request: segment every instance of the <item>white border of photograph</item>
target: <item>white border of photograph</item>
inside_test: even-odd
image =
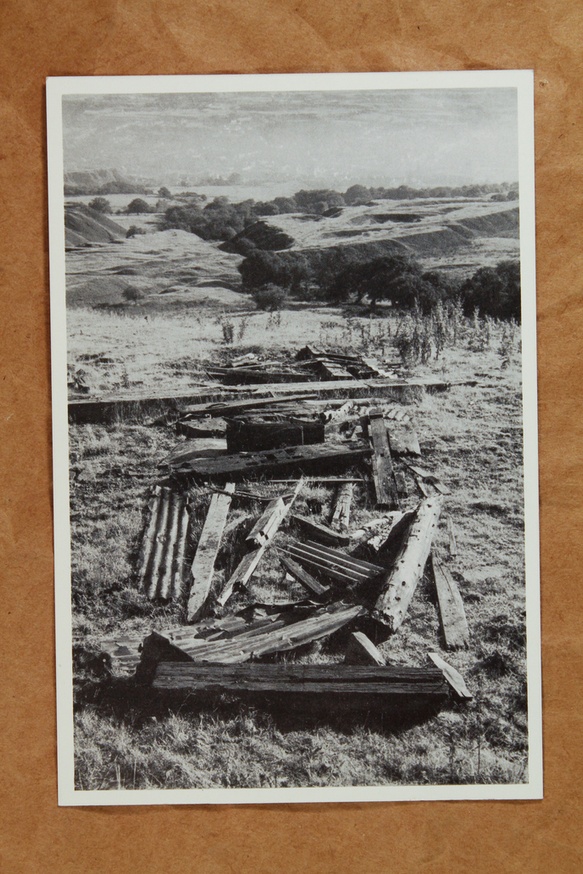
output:
[[[240,804],[501,799],[533,799],[542,798],[542,722],[539,571],[536,324],[533,71],[503,71],[185,76],[95,77],[60,77],[47,79],[47,108],[53,437],[56,658],[58,741],[58,801],[60,805]],[[453,88],[517,88],[518,104],[521,279],[522,287],[522,362],[523,384],[525,547],[528,701],[528,782],[523,784],[465,785],[398,785],[366,787],[263,789],[75,790],[74,783],[72,635],[66,339],[66,317],[62,97],[66,95],[212,92],[443,89]]]

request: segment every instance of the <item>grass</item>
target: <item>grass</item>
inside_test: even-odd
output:
[[[516,328],[463,320],[454,340],[450,332],[442,345],[429,325],[430,354],[409,362],[415,374],[479,379],[477,387],[457,387],[440,394],[414,393],[402,399],[415,421],[422,449],[422,463],[453,489],[445,507],[455,526],[459,557],[448,557],[445,519],[438,532],[437,543],[460,587],[472,635],[469,650],[444,656],[465,676],[476,697],[465,707],[453,703],[439,713],[398,723],[379,713],[313,719],[231,701],[190,702],[178,711],[135,694],[130,686],[103,687],[81,668],[76,681],[76,779],[78,788],[167,788],[478,783],[512,783],[527,780],[527,756],[522,479],[522,429],[518,334]],[[135,586],[134,571],[148,489],[157,479],[156,465],[177,443],[171,430],[128,423],[108,426],[72,426],[70,430],[74,634],[77,641],[90,650],[102,636],[123,631],[146,635],[151,630],[183,622],[183,604],[152,606]],[[335,310],[302,309],[277,313],[222,313],[234,323],[234,344],[224,344],[220,318],[204,319],[190,312],[144,318],[75,310],[69,318],[71,364],[80,366],[82,354],[102,352],[124,361],[130,387],[134,377],[148,384],[174,386],[198,378],[197,363],[257,347],[277,355],[310,342],[381,354],[383,342],[388,349],[399,327],[396,318],[349,318]],[[390,662],[415,665],[427,664],[427,653],[440,647],[441,640],[433,584],[424,577],[400,631],[377,645]],[[277,603],[304,596],[303,590],[287,585],[274,556],[268,553],[251,583],[247,599]],[[251,515],[261,506],[235,501],[218,563],[217,583],[233,564]],[[322,661],[342,659],[343,634],[287,658]],[[328,488],[307,486],[298,503],[298,512],[319,506],[326,520],[334,495]],[[368,488],[357,486],[353,519],[355,528],[377,515]],[[203,523],[209,493],[200,486],[189,493],[195,509],[191,550]],[[96,361],[89,373],[96,391],[114,387],[117,371]],[[410,507],[419,499],[412,478],[407,474]],[[241,593],[227,609],[247,603]]]

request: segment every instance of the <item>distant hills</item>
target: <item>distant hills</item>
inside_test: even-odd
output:
[[[68,172],[64,174],[64,196],[81,195],[85,196],[115,194],[147,194],[152,190],[141,180],[124,176],[115,169],[100,169],[100,170]]]

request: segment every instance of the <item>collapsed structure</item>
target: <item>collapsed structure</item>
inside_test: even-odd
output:
[[[449,489],[435,474],[419,466],[420,444],[412,419],[403,408],[385,403],[392,389],[424,384],[403,379],[394,361],[378,361],[305,346],[292,364],[272,366],[251,354],[231,360],[229,366],[209,368],[209,375],[231,389],[226,400],[195,399],[166,411],[161,421],[188,438],[160,463],[160,479],[149,498],[136,573],[144,597],[161,604],[174,600],[185,604],[184,625],[154,630],[146,639],[124,635],[105,640],[101,649],[112,673],[133,678],[158,694],[234,694],[330,696],[338,702],[373,702],[382,707],[409,700],[442,703],[452,689],[461,700],[472,697],[460,674],[437,653],[427,653],[429,664],[423,667],[388,665],[370,637],[395,634],[404,621],[427,565],[434,581],[445,649],[467,647],[469,634],[461,594],[444,558],[437,554],[433,541]],[[253,603],[232,610],[233,594],[247,588],[268,552],[276,557],[284,579],[306,595],[281,606]],[[217,562],[234,502],[245,509],[261,503],[261,513],[246,512],[247,534],[229,572],[217,573]],[[309,645],[336,635],[343,641],[344,661],[309,665],[292,658]],[[315,506],[300,514],[296,507],[308,483],[335,493],[330,514]],[[358,495],[376,507],[376,516],[359,527],[352,520]],[[192,536],[191,512],[207,511],[198,539]],[[209,494],[195,508],[189,496],[193,485]],[[407,481],[413,479],[419,491],[417,506],[402,509],[412,501]],[[446,518],[451,558],[456,551],[451,517]],[[70,410],[74,417],[87,415],[81,400]],[[311,375],[312,380],[297,381],[298,373]],[[288,654],[285,661],[273,661],[281,653]]]

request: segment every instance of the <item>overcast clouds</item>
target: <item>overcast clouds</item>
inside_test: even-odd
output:
[[[68,96],[63,99],[65,171],[115,168],[124,173],[150,177],[163,183],[167,174],[183,173],[192,178],[240,172],[244,180],[310,180],[331,184],[336,180],[383,185],[427,185],[514,181],[518,178],[516,89],[510,88],[327,92],[205,93],[183,94]]]

